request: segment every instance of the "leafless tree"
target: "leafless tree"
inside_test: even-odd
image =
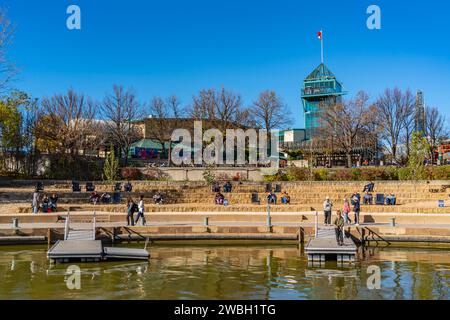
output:
[[[192,106],[188,108],[188,113],[194,120],[208,120],[216,128],[225,133],[225,129],[251,125],[251,112],[242,106],[242,100],[241,95],[233,92],[222,87],[219,93],[215,89],[201,90],[198,95],[194,96]]]
[[[283,129],[291,124],[291,120],[289,116],[289,112],[287,106],[283,102],[281,98],[277,95],[275,91],[266,90],[260,94],[257,100],[252,103],[254,104],[250,107],[250,111],[253,115],[256,125],[258,125],[269,132],[275,129]]]
[[[356,98],[323,108],[319,114],[322,120],[322,126],[320,131],[324,142],[332,142],[332,148],[336,147],[341,149],[346,153],[348,167],[352,167],[352,152],[357,147],[366,146],[373,141],[373,133],[368,129],[374,120],[373,116],[375,107],[369,104],[369,97],[365,92],[361,91],[354,97]]]
[[[6,10],[0,7],[0,93],[6,90],[10,81],[16,73],[16,69],[14,65],[7,58],[7,49],[11,42],[14,31],[14,27],[10,20],[8,19],[6,14]]]
[[[63,154],[78,155],[80,151],[86,151],[94,147],[96,143],[95,136],[94,115],[95,117],[97,107],[94,102],[82,94],[77,94],[73,89],[69,89],[67,93],[63,95],[56,95],[50,98],[44,98],[41,103],[42,107],[42,113],[38,122],[37,135],[39,139],[40,150],[49,152],[54,151],[59,152]]]
[[[214,120],[216,116],[217,95],[214,89],[209,89],[207,90],[201,90],[198,95],[193,97],[193,105],[189,109],[189,113],[190,117],[196,120]]]
[[[438,109],[434,107],[426,107],[426,134],[430,149],[430,155],[433,164],[435,160],[435,152],[440,144],[448,137],[449,133],[448,129],[445,124],[446,120],[444,115],[440,113]]]
[[[410,131],[410,128],[408,124],[412,115],[413,105],[414,101],[413,96],[409,90],[403,93],[400,89],[396,88],[394,89],[386,89],[384,93],[379,97],[376,103],[378,117],[383,130],[381,136],[390,154],[393,161],[398,161],[398,148],[401,142],[401,138],[407,126]],[[408,141],[410,138],[410,134],[408,134]]]
[[[133,121],[138,120],[142,117],[142,110],[141,105],[138,101],[134,92],[130,89],[124,89],[123,86],[118,85],[114,85],[112,93],[106,95],[103,101],[102,108],[103,114],[106,120],[105,126],[110,139],[118,149],[119,157],[124,159],[125,165],[128,165],[128,154],[131,146],[140,136],[140,130],[134,125]]]

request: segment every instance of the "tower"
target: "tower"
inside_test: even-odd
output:
[[[334,104],[342,102],[342,97],[345,93],[342,89],[342,85],[324,63],[321,63],[314,71],[304,79],[301,95],[303,106],[305,120],[306,138],[308,141],[314,137],[315,130],[320,127],[320,117],[321,109]]]
[[[415,108],[415,132],[422,132],[424,135],[426,130],[425,121],[425,112],[424,99],[422,91],[418,90],[416,95]]]

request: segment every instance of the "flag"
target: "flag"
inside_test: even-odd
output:
[[[323,33],[324,32],[320,31],[318,32],[317,33],[318,39],[321,40],[323,39]]]

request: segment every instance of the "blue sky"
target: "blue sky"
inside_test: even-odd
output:
[[[234,0],[167,0],[163,1],[63,0],[2,0],[2,6],[7,8],[9,17],[16,25],[16,35],[9,54],[22,72],[13,85],[38,97],[64,92],[70,87],[100,100],[113,84],[122,84],[135,90],[142,101],[149,101],[153,95],[167,96],[176,93],[184,104],[189,104],[193,95],[203,88],[223,86],[241,94],[248,105],[265,89],[274,89],[281,95],[291,111],[295,127],[303,127],[300,91],[302,81],[320,62],[320,43],[315,33],[323,27],[325,43],[325,62],[343,83],[350,96],[363,88],[374,99],[387,87],[409,88],[413,91],[423,90],[427,104],[438,108],[450,118],[450,27],[446,21],[450,15],[450,2],[441,0],[346,0],[342,1]],[[72,4],[80,5],[82,15],[82,30],[71,31],[66,28],[66,8]],[[373,3],[379,5],[382,11],[382,29],[373,31],[366,28],[366,8]]]

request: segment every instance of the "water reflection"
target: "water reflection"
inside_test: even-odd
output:
[[[327,262],[319,266],[309,265],[301,248],[287,245],[273,246],[171,246],[167,245],[150,247],[152,257],[150,262],[117,262],[78,264],[81,269],[81,290],[68,290],[65,281],[68,265],[50,264],[46,257],[46,247],[29,247],[26,251],[21,247],[0,247],[0,299],[74,299],[78,298],[89,299],[450,299],[450,256],[447,250],[390,248],[372,248],[360,253],[360,260],[352,265]],[[378,265],[381,270],[381,290],[369,290],[366,285],[369,275],[366,268],[371,265]]]

